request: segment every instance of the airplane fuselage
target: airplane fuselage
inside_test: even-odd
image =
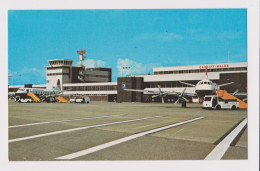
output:
[[[15,94],[17,96],[27,96],[27,93],[33,93],[37,95],[52,95],[59,94],[61,91],[60,90],[52,89],[51,90],[45,89],[29,88],[19,88]]]
[[[198,97],[202,99],[203,99],[205,95],[215,95],[218,88],[216,83],[214,83],[210,80],[206,79],[204,79],[200,81],[196,84],[195,89],[195,91]]]

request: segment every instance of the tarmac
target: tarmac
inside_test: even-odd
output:
[[[187,108],[181,108],[181,104],[162,103],[135,103],[91,102],[89,104],[61,103],[19,103],[9,100],[8,108],[9,112],[9,161],[54,161],[81,160],[85,161],[92,160],[203,160],[228,136],[247,115],[247,110],[207,110],[201,108],[202,104],[192,103],[187,103]],[[232,142],[221,158],[221,160],[244,160],[248,159],[248,148],[247,129],[245,126]],[[198,119],[194,121],[190,120]]]

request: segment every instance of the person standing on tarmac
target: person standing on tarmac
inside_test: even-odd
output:
[[[186,101],[184,100],[182,100],[182,108],[186,108]]]

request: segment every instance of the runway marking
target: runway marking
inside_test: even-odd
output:
[[[158,128],[150,130],[136,134],[126,137],[116,140],[103,144],[97,146],[84,150],[67,155],[59,157],[58,157],[55,159],[61,160],[65,160],[72,159],[89,154],[103,149],[108,148],[115,145],[141,137],[145,135],[151,134],[156,132],[171,128],[177,126],[191,122],[205,118],[203,117],[199,117],[197,118],[196,118],[189,120],[173,124]]]
[[[166,123],[168,121],[165,122],[164,120],[163,122],[155,123],[151,124],[138,127],[132,128],[130,129],[137,129],[147,127],[153,125],[159,124],[162,123]]]
[[[9,140],[8,142],[10,143],[20,141],[31,139],[42,137],[46,136],[59,134],[69,132],[81,130],[86,129],[100,127],[104,126],[117,124],[130,122],[142,120],[151,119],[161,117],[163,116],[153,116],[155,117],[150,117],[135,119],[122,121],[116,122],[107,123],[103,124],[95,125],[83,127],[75,128],[59,131],[52,132],[48,133],[35,135],[26,137],[18,138]]]
[[[245,118],[237,127],[222,140],[213,150],[209,153],[205,159],[206,160],[220,160],[223,156],[230,146],[230,145],[232,142],[244,127],[246,126],[247,122],[247,118]]]
[[[65,122],[77,121],[82,120],[96,119],[101,118],[105,118],[115,116],[121,116],[125,114],[120,114],[122,115],[116,115],[104,116],[100,116],[88,118],[84,118],[72,119],[68,120],[52,121],[42,122],[34,123],[26,124],[18,125],[10,126],[7,128],[12,128],[21,127],[30,126],[44,124],[54,123]]]

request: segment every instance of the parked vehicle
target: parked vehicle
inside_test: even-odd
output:
[[[56,101],[55,97],[47,97],[46,100],[47,103],[55,103]]]
[[[75,103],[76,101],[76,97],[71,97],[73,98],[70,98],[69,102],[71,103]]]
[[[75,102],[78,103],[89,103],[90,102],[90,98],[88,97],[77,97]]]
[[[25,103],[32,103],[33,102],[31,98],[21,98],[20,96],[16,96],[15,100],[16,102]]]
[[[216,95],[208,95],[204,97],[204,100],[202,106],[203,109],[218,109],[216,110],[225,109],[230,109],[234,110],[239,109],[239,102],[235,99],[225,99],[225,100],[221,98]]]

